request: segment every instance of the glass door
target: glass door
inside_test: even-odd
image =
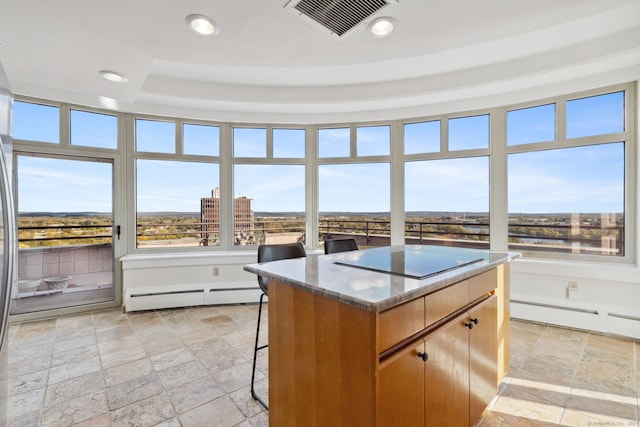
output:
[[[11,315],[22,314],[115,301],[114,273],[114,254],[113,237],[119,231],[113,224],[113,160],[103,159],[20,154],[16,157],[17,163],[18,281],[12,293]]]

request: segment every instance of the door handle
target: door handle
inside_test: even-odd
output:
[[[473,329],[474,325],[476,325],[479,323],[479,319],[477,318],[473,318],[468,322],[464,324],[464,325],[470,329]]]

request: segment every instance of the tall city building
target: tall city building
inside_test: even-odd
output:
[[[203,244],[207,245],[209,241],[218,239],[220,230],[220,209],[221,205],[220,194],[220,189],[217,187],[212,190],[212,196],[208,198],[201,198],[201,225]],[[254,215],[252,207],[252,199],[242,196],[234,199],[234,220],[235,224],[234,228],[236,239],[243,239],[253,234],[254,230]]]

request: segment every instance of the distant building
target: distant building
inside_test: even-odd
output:
[[[220,229],[220,210],[221,204],[219,187],[216,187],[212,192],[212,197],[208,198],[201,198],[201,225],[203,244],[206,246],[210,240],[218,240]],[[234,208],[235,232],[236,238],[244,239],[253,234],[254,230],[254,215],[252,207],[252,199],[243,196],[234,199]]]

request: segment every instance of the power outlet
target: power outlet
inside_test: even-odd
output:
[[[219,268],[217,267],[213,267],[213,276],[219,276]]]
[[[567,298],[571,300],[579,300],[580,296],[578,285],[579,284],[575,281],[570,281],[568,282],[567,293]]]

